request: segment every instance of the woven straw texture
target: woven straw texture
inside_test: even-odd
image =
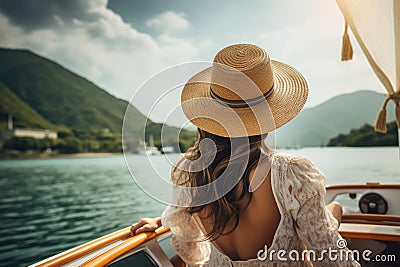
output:
[[[307,100],[308,88],[306,81],[299,71],[288,65],[280,62],[271,60],[266,52],[259,47],[249,44],[239,44],[225,47],[215,56],[213,66],[193,76],[185,85],[181,97],[182,109],[189,120],[198,127],[213,134],[226,137],[237,137],[258,135],[273,131],[288,122],[298,114]],[[228,101],[232,100],[237,101],[260,97],[273,88],[273,92],[267,98],[257,104],[239,108],[232,108],[211,97],[210,88],[220,97]]]

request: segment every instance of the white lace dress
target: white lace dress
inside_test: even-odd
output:
[[[210,241],[203,241],[203,234],[197,220],[183,208],[168,206],[162,214],[162,224],[170,228],[173,234],[171,244],[181,258],[190,266],[315,266],[360,266],[358,262],[353,260],[341,261],[333,261],[325,254],[321,254],[323,250],[328,251],[330,248],[346,255],[347,248],[339,249],[336,242],[341,238],[338,232],[338,222],[326,208],[324,203],[325,189],[325,177],[313,164],[310,160],[304,157],[296,157],[277,153],[272,155],[271,183],[274,196],[281,215],[281,219],[271,244],[266,253],[268,259],[260,260],[256,254],[253,259],[242,261],[232,260],[226,255],[222,253]],[[309,250],[314,250],[317,256],[317,261],[301,261],[304,245]],[[288,259],[286,261],[279,260],[277,255],[279,250],[286,250],[286,254],[279,257]],[[297,250],[299,261],[295,260],[297,257],[296,253],[289,254],[291,250]],[[318,255],[325,255],[322,260],[318,260]],[[271,253],[273,249],[276,253]]]

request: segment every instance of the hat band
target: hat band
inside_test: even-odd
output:
[[[245,108],[256,105],[267,99],[273,92],[274,90],[274,85],[272,85],[272,87],[267,92],[260,96],[253,98],[245,100],[232,100],[224,98],[216,94],[213,90],[211,86],[210,87],[210,96],[218,102],[216,103],[222,104],[220,105],[228,106],[232,108]]]

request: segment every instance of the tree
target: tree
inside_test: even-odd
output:
[[[58,149],[60,153],[64,153],[68,154],[73,153],[78,153],[83,152],[83,146],[82,141],[74,137],[68,137],[62,140],[60,140],[60,141],[56,148]]]

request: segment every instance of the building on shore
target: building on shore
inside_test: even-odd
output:
[[[58,134],[56,131],[37,129],[18,128],[14,128],[16,129],[13,129],[13,136],[18,137],[31,137],[37,139],[42,139],[47,138],[52,139],[56,139],[58,138]]]
[[[54,131],[46,129],[39,129],[19,128],[14,128],[12,115],[8,114],[8,122],[7,126],[8,130],[2,135],[6,136],[25,137],[29,137],[37,139],[43,139],[47,138],[52,139],[57,139],[58,135],[57,131]]]

